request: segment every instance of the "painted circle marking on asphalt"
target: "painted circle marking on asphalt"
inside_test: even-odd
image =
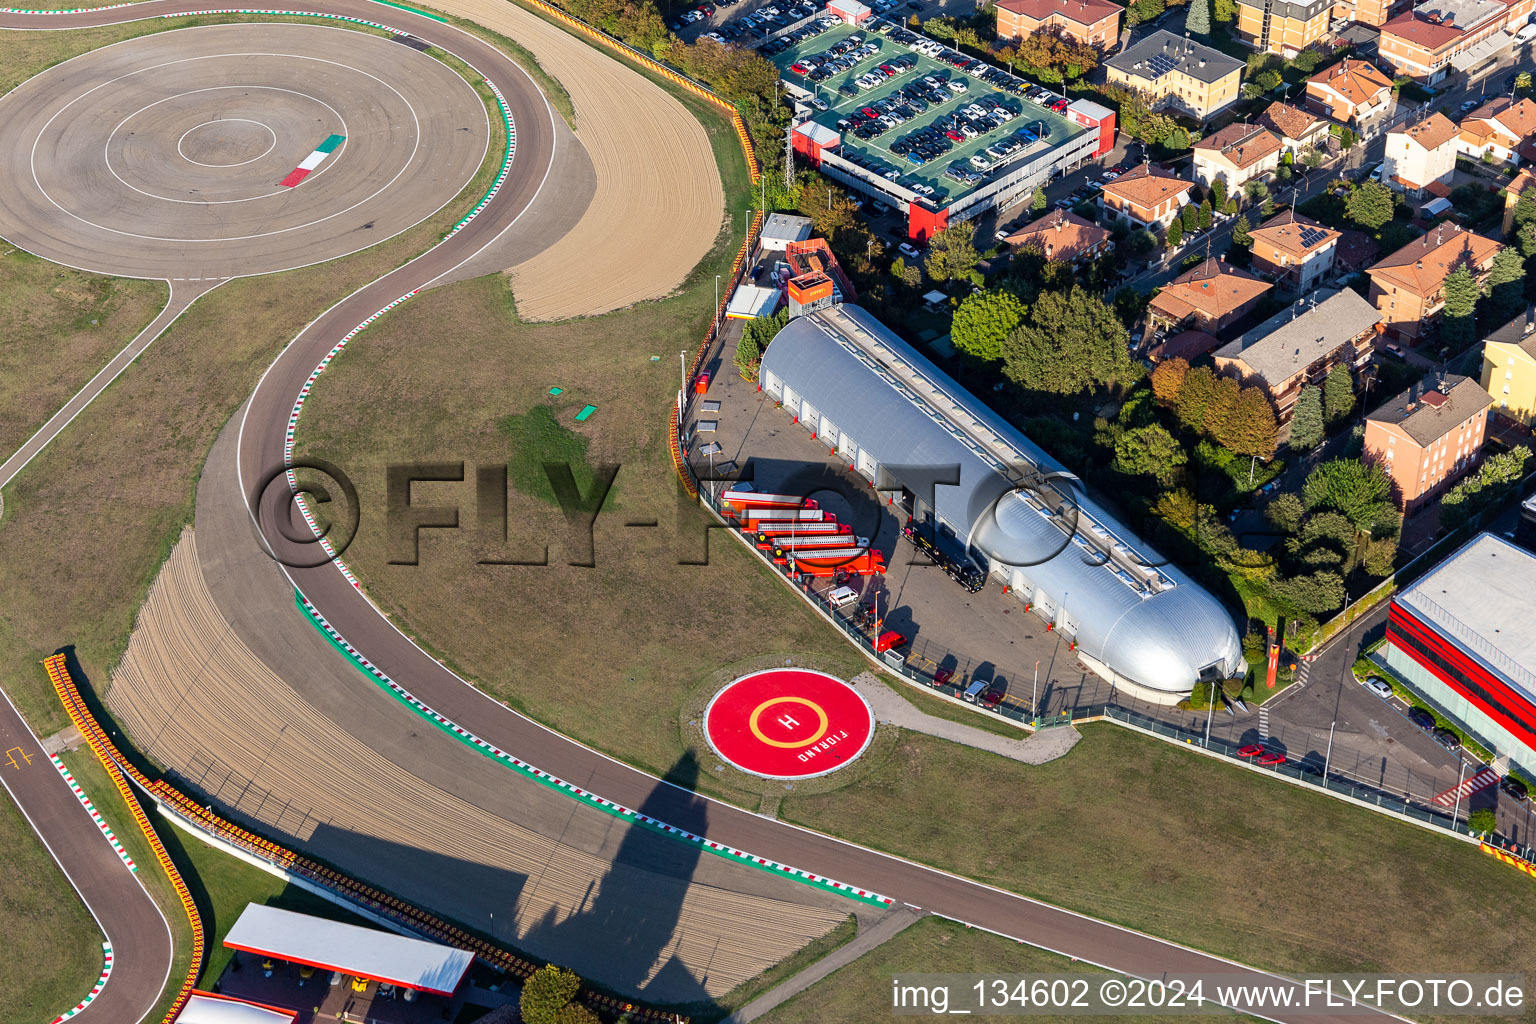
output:
[[[875,720],[867,701],[850,684],[825,673],[799,668],[775,668],[737,678],[713,695],[704,712],[703,729],[707,743],[717,756],[740,771],[766,778],[789,780],[813,778],[845,767],[863,753],[874,736]]]
[[[270,153],[277,143],[277,133],[269,126],[256,120],[245,118],[225,118],[204,122],[189,129],[177,139],[177,152],[182,158],[195,165],[219,169],[242,166],[260,159]],[[240,162],[225,164],[213,164],[193,159],[184,152],[183,144],[187,136],[200,129],[237,122],[257,125],[266,131],[271,138],[271,142],[265,150],[255,156]]]

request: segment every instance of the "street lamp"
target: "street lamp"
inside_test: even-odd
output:
[[[1459,809],[1462,798],[1462,785],[1466,766],[1466,762],[1458,757],[1459,765],[1457,791],[1457,798],[1455,806],[1453,810],[1453,830],[1455,829],[1459,816]]]
[[[1336,724],[1336,719],[1330,726],[1329,739],[1325,756],[1325,763],[1323,771],[1324,785],[1326,786],[1327,775],[1331,761],[1331,752]]]
[[[1038,724],[1039,715],[1038,706],[1038,668],[1041,661],[1037,660],[1034,665],[1034,679],[1032,691],[1032,713],[1035,723]]]

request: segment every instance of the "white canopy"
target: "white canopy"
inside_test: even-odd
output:
[[[215,994],[194,991],[176,1020],[176,1024],[292,1024],[297,1018],[297,1012],[279,1009]]]

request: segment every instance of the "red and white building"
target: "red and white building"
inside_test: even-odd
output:
[[[1396,72],[1428,84],[1437,83],[1456,70],[1476,75],[1517,42],[1513,35],[1530,21],[1536,0],[1424,0],[1412,9],[1387,21],[1381,28],[1377,54]]]
[[[1495,163],[1519,165],[1523,162],[1536,161],[1536,102],[1527,96],[1514,103],[1507,97],[1497,97],[1463,118],[1455,144],[1457,152],[1473,159],[1480,160],[1486,157]]]
[[[1492,533],[1475,536],[1445,562],[1392,599],[1383,654],[1387,665],[1423,698],[1487,748],[1528,772],[1536,772],[1536,589],[1536,555]]]

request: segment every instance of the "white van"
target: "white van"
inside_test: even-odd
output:
[[[859,599],[858,593],[850,587],[842,586],[828,592],[826,596],[831,606],[838,609],[842,608],[852,603],[856,603]]]
[[[991,686],[992,680],[986,679],[978,679],[972,681],[963,692],[962,696],[965,701],[975,704],[979,701],[981,697]]]

